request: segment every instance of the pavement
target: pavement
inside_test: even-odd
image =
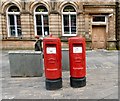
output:
[[[14,78],[10,76],[10,66],[8,56],[8,51],[2,51],[0,62],[0,71],[2,75],[0,75],[0,81],[2,81],[2,99],[118,99],[118,69],[119,67],[118,66],[120,62],[118,62],[118,52],[120,51],[112,50],[114,51],[100,50],[94,50],[92,51],[87,51],[86,57],[87,61],[87,73],[86,77],[87,79],[87,83],[85,87],[79,88],[74,88],[70,87],[69,72],[70,71],[64,71],[62,72],[63,86],[61,89],[52,91],[46,90],[45,85],[45,78],[44,74],[42,77],[14,77]]]

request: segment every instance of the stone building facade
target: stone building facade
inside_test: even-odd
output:
[[[86,38],[87,48],[88,49],[116,49],[117,40],[116,37],[116,3],[111,0],[107,1],[91,0],[88,3],[87,0],[81,0],[83,1],[77,0],[70,0],[72,1],[66,0],[57,0],[55,3],[55,0],[5,0],[1,0],[0,13],[0,34],[2,41],[2,48],[5,49],[32,49],[34,48],[35,40],[36,42],[35,36],[38,35],[41,37],[46,37],[52,34],[54,38],[55,37],[60,37],[62,42],[62,47],[67,47],[67,40],[69,37],[78,36],[82,36]]]

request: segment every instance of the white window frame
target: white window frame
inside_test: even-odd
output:
[[[91,18],[92,25],[106,25],[107,23],[107,16],[105,15],[92,15],[92,20]],[[95,22],[93,21],[93,17],[97,17],[98,16],[105,17],[105,22]]]
[[[6,15],[7,23],[7,27],[8,37],[18,37],[17,24],[17,16],[15,15],[20,15],[20,12],[10,12],[8,11],[10,7],[14,6],[15,5],[11,5],[11,6],[7,8],[6,12],[7,16]],[[14,19],[15,29],[15,36],[11,36],[10,29],[10,24],[9,15],[14,15]],[[17,6],[16,5],[16,7],[17,7]]]
[[[8,37],[18,37],[18,31],[17,31],[17,16],[16,15],[20,15],[20,12],[8,12],[8,10],[7,10],[7,31],[8,31]],[[14,24],[15,24],[15,36],[11,36],[11,33],[10,33],[10,20],[9,20],[9,15],[13,15],[14,16]],[[8,8],[9,9],[9,8]]]
[[[77,34],[77,13],[75,12],[62,12],[62,36],[76,36]],[[64,34],[64,24],[63,15],[69,15],[69,21],[70,34]],[[70,15],[76,15],[76,34],[71,34],[71,16]],[[64,10],[64,9],[63,8],[63,10]]]
[[[43,15],[48,15],[48,12],[36,12],[35,10],[36,10],[38,6],[34,9],[34,28],[35,34],[36,36],[37,34],[37,30],[36,19],[36,15],[41,15],[42,25],[42,37],[45,37],[44,32],[44,28]],[[49,17],[47,18],[49,19]],[[50,20],[48,20],[48,21],[49,21]]]

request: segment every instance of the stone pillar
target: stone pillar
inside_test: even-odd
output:
[[[21,15],[21,21],[22,35],[23,40],[24,38],[27,39],[25,38],[30,39],[34,37],[34,31],[33,33],[34,29],[34,23],[32,23],[32,18],[29,12],[22,12]]]
[[[115,16],[116,16],[114,12],[113,15],[108,18],[108,31],[107,44],[107,49],[111,49],[109,50],[113,49],[116,49],[116,32],[115,27],[116,23]],[[114,11],[115,13],[115,10]]]
[[[62,20],[61,16],[58,11],[57,7],[57,3],[56,0],[51,0],[50,5],[51,9],[50,7],[49,18],[49,33],[56,37],[61,37],[62,35]]]
[[[84,36],[86,39],[86,47],[87,49],[91,49],[92,47],[91,48],[92,42],[91,35],[92,37],[91,33],[92,34],[91,30],[92,32],[92,28],[91,17],[89,14],[85,14],[85,18],[84,16],[85,20],[85,29]]]
[[[77,21],[78,25],[77,23],[78,27],[77,25],[78,29],[77,34],[80,35],[84,34],[85,30],[85,22],[84,13],[83,15],[82,13],[77,16]]]
[[[59,18],[60,20],[59,14],[50,14],[49,17],[49,26],[50,34],[52,34],[52,35],[57,37],[61,36],[62,33],[59,32],[61,32],[59,26],[60,26],[60,22]],[[62,22],[61,23],[62,25]]]
[[[2,39],[7,39],[8,33],[7,35],[8,31],[7,26],[7,22],[6,15],[5,14],[1,14],[1,22],[0,20],[1,24],[1,25],[0,29],[1,27]]]
[[[89,14],[85,14],[85,32],[88,33],[89,33]]]
[[[30,27],[30,33],[31,31],[30,35],[31,33],[31,38],[35,39],[33,38],[35,38],[35,33],[34,26],[35,28],[34,23],[34,17],[33,16],[35,15],[31,14],[29,15]]]

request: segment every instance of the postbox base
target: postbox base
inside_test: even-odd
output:
[[[71,87],[76,88],[82,87],[86,86],[86,77],[80,78],[76,78],[70,77],[70,83]]]
[[[46,89],[49,90],[56,90],[62,88],[62,78],[61,78],[54,80],[46,79],[45,83],[46,85]]]

